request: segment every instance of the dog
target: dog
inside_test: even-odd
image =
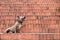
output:
[[[18,16],[18,18],[13,26],[10,27],[6,29],[4,33],[17,33],[17,29],[20,29],[23,25],[22,24],[25,19],[25,16]]]

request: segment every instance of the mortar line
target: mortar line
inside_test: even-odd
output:
[[[60,34],[60,33],[0,33],[1,34]]]

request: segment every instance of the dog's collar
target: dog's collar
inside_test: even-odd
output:
[[[22,24],[22,21],[18,20],[17,21]]]

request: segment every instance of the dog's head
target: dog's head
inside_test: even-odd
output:
[[[27,16],[18,16],[18,20],[19,22],[23,22],[26,17]]]

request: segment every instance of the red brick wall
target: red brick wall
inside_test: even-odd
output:
[[[56,32],[60,32],[60,19],[59,18],[60,18],[60,1],[59,0],[0,0],[0,32],[4,32],[5,29],[7,29],[8,27],[11,27],[15,23],[15,21],[17,19],[17,16],[24,15],[26,16],[26,18],[23,24],[24,26],[21,28],[21,30],[18,31],[21,31],[22,33],[31,33],[32,32],[32,33],[42,33],[44,32],[47,33],[48,31],[49,33],[56,33]],[[3,34],[3,35],[0,35],[1,39],[4,40],[4,37],[6,40],[10,40],[10,39],[13,40],[13,39],[16,40],[16,39],[13,38],[16,38],[16,35],[18,39],[17,40],[21,40],[19,39],[21,37],[21,34]],[[35,40],[36,37],[35,37],[35,35],[33,34],[34,36],[33,36],[32,35],[30,36],[30,34],[29,35],[27,34],[27,35],[24,35],[24,37],[21,38],[26,38],[22,40],[29,40],[29,39],[34,38],[34,39],[31,40]],[[50,38],[50,36],[49,35],[46,35],[48,39],[47,40],[49,40],[52,39],[53,40],[53,39],[56,39],[56,40],[58,39],[58,40],[60,40],[59,38],[60,38],[60,36],[59,36],[60,34],[57,36],[57,34],[53,38]],[[41,35],[42,37],[41,38],[42,40],[46,40],[44,35]],[[39,38],[40,36],[38,35],[36,40],[39,40],[40,38]],[[15,37],[12,37],[15,36]],[[44,39],[43,36],[44,36]],[[7,36],[5,37],[5,36]],[[19,35],[19,36],[18,35]],[[23,35],[22,35],[23,36]],[[26,36],[26,37],[25,37]],[[8,39],[7,39],[8,38]],[[43,39],[42,38],[43,38]]]
[[[15,21],[17,18],[17,16],[23,15],[27,16],[23,24],[24,25],[22,29],[21,27],[21,31],[24,32],[60,32],[59,30],[60,26],[60,20],[59,22],[60,18],[59,20],[60,16],[59,18],[60,13],[59,15],[60,11],[59,13],[60,9],[60,7],[59,3],[60,5],[59,0],[55,1],[57,0],[48,0],[50,1],[44,0],[28,0],[30,1],[24,0],[19,0],[21,1],[17,0],[12,0],[14,1],[10,0],[12,1],[5,0],[7,1],[3,0],[0,0],[0,32],[4,32],[5,29],[11,26],[15,23]]]
[[[4,34],[2,35],[1,33],[1,38],[0,39],[3,40],[60,40],[60,34]]]

